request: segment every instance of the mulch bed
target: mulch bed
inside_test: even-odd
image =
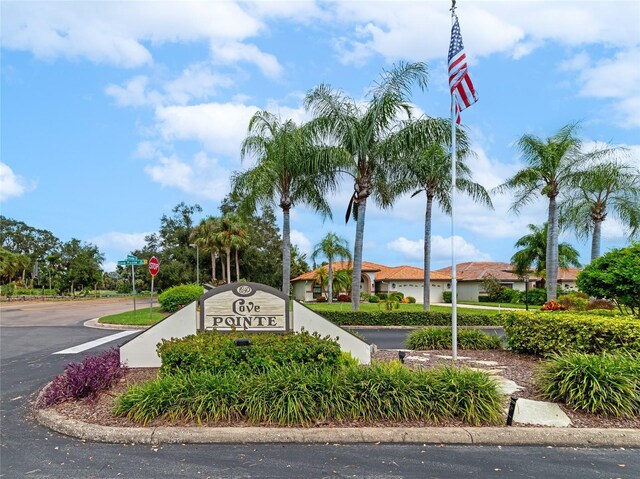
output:
[[[115,386],[94,400],[68,401],[53,407],[62,415],[89,423],[110,426],[131,427],[140,425],[123,417],[115,416],[113,412],[116,397],[121,394],[131,385],[148,381],[156,377],[158,369],[131,369]],[[458,357],[469,357],[469,360],[459,360],[459,364],[464,364],[475,368],[491,370],[499,369],[503,371],[502,376],[515,382],[525,389],[513,394],[514,397],[542,400],[535,389],[534,380],[535,371],[540,362],[539,357],[517,354],[502,350],[459,350]],[[631,428],[640,429],[640,418],[629,419],[601,416],[576,412],[561,405],[562,408],[572,421],[573,427],[610,428]],[[451,364],[452,360],[436,357],[451,355],[450,349],[440,351],[407,351],[405,361],[406,366],[417,368],[430,368],[438,365]],[[182,422],[171,422],[167,420],[158,419],[146,425],[151,427],[166,426],[206,426],[215,427],[256,425],[243,422],[201,424]],[[435,424],[421,423],[404,423],[391,422],[370,424],[320,423],[315,427],[402,426],[434,426]],[[386,350],[377,350],[373,359],[387,361],[398,358],[398,351]],[[494,361],[504,368],[469,362],[470,361]],[[462,426],[461,422],[438,423],[439,426]],[[416,358],[427,358],[422,360]]]

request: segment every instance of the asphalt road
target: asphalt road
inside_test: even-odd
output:
[[[453,478],[466,477],[489,478],[640,478],[640,450],[578,448],[443,446],[367,444],[357,445],[322,444],[318,445],[278,444],[166,445],[158,446],[105,444],[85,442],[59,435],[39,426],[31,419],[29,411],[36,392],[54,376],[62,372],[65,364],[82,359],[83,355],[51,355],[57,351],[114,333],[110,331],[83,328],[82,323],[107,311],[126,310],[131,306],[122,303],[79,307],[70,304],[41,307],[3,305],[0,311],[0,386],[1,393],[0,477],[5,478],[198,478],[348,478]],[[106,344],[85,354],[94,354],[114,345]]]

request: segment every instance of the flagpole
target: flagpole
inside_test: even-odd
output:
[[[451,152],[451,239],[452,277],[451,282],[452,304],[451,308],[452,318],[452,360],[457,361],[457,278],[455,248],[455,210],[456,188],[456,165],[457,161],[456,142],[456,114],[457,114],[454,94],[452,90],[451,95],[451,143],[452,147]],[[452,15],[452,26],[453,24],[455,15],[456,1],[453,0],[451,9]]]

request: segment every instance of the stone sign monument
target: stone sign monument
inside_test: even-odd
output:
[[[199,330],[237,331],[260,332],[285,332],[291,330],[288,298],[280,291],[266,285],[255,283],[232,283],[209,290],[200,300],[200,313]]]

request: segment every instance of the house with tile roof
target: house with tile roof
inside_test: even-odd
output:
[[[457,287],[458,292],[457,296],[459,301],[478,301],[479,296],[484,294],[482,283],[485,277],[491,276],[498,280],[502,286],[523,292],[526,288],[525,280],[513,272],[513,267],[510,263],[498,262],[467,262],[456,265]],[[581,270],[577,268],[559,268],[558,273],[558,290],[577,291],[576,281],[577,276]],[[542,278],[531,275],[529,279],[529,288],[542,287]],[[433,271],[432,275],[436,272],[451,277],[452,271],[451,266]]]
[[[417,303],[422,303],[424,278],[423,269],[410,266],[401,266],[391,267],[374,263],[363,261],[362,265],[361,286],[361,292],[369,294],[397,292],[402,292],[405,296],[411,296],[415,298]],[[291,280],[294,299],[301,301],[311,301],[324,294],[316,280],[319,271],[324,270],[325,276],[328,269],[328,264],[303,274]],[[432,270],[431,275],[431,302],[443,302],[443,291],[450,287],[450,276]],[[338,261],[332,264],[333,272],[352,268],[351,263]]]
[[[422,303],[423,297],[424,276],[423,269],[407,265],[391,267],[375,263],[362,261],[361,291],[368,294],[398,292],[414,297],[417,303]],[[526,288],[525,280],[513,272],[513,264],[501,262],[468,262],[456,264],[458,301],[478,301],[479,296],[484,294],[482,283],[485,277],[490,275],[497,279],[503,286],[523,292]],[[324,270],[326,276],[328,264],[292,279],[293,297],[299,301],[313,301],[319,296],[325,294],[316,280],[319,271]],[[443,291],[451,291],[451,266],[431,271],[430,299],[432,303],[443,303]],[[576,279],[581,270],[577,268],[560,268],[558,272],[558,288],[570,291],[577,290]],[[350,262],[333,262],[333,272],[353,268]],[[541,287],[542,277],[530,276],[529,281],[529,288]]]

